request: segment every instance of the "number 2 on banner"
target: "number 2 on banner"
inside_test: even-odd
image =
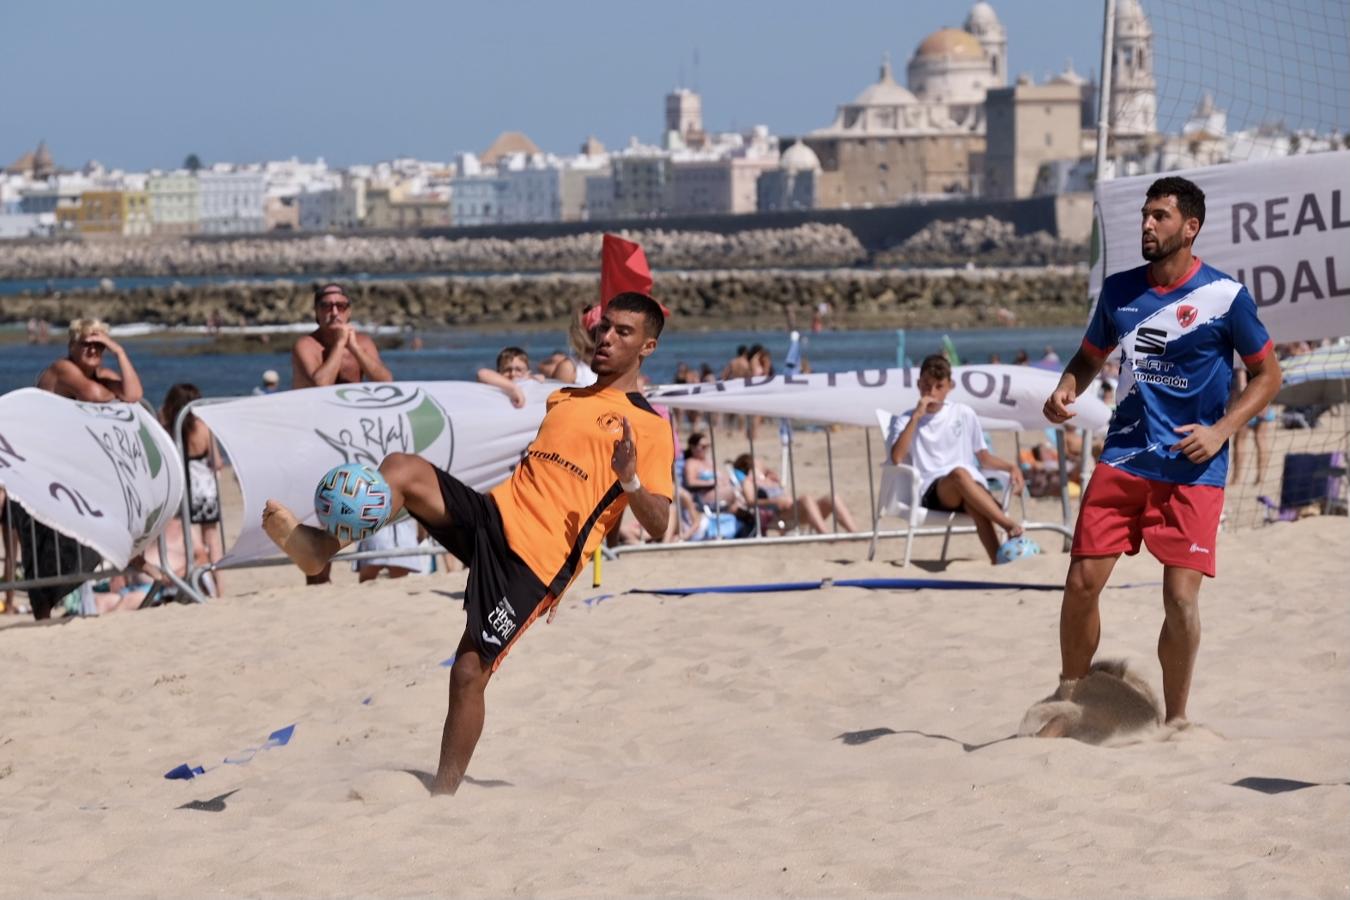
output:
[[[97,518],[103,517],[104,513],[100,510],[94,509],[78,490],[72,489],[61,483],[53,482],[49,487],[49,493],[54,498],[58,498],[60,492],[64,492],[81,515],[90,515]]]

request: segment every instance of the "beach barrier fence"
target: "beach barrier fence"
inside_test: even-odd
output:
[[[871,528],[852,532],[840,532],[837,511],[837,479],[833,443],[833,431],[827,427],[825,431],[827,473],[831,506],[831,531],[823,534],[804,533],[799,529],[780,535],[763,534],[761,516],[754,514],[754,535],[742,538],[726,537],[715,529],[712,537],[698,541],[679,541],[622,545],[610,549],[613,555],[730,547],[869,541],[875,546],[878,540],[892,538],[963,535],[977,533],[973,525],[919,526],[912,530],[882,529],[877,514],[876,468],[872,448],[872,428],[862,428],[867,464]],[[1073,534],[1070,477],[1064,443],[1064,431],[1056,430],[1061,521],[1030,521],[1023,524],[1027,531],[1051,532],[1062,536],[1065,551]],[[786,483],[792,496],[794,509],[799,508],[800,494],[797,488],[793,443],[790,439],[785,445],[788,467]],[[709,428],[710,452],[717,459],[716,428]],[[755,465],[747,475],[752,484],[752,492],[759,494]],[[755,459],[755,443],[752,431],[747,431],[748,453]],[[711,509],[720,516],[726,509],[719,496]],[[1014,435],[1015,444],[1020,452],[1020,435]],[[1085,435],[1085,446],[1090,446],[1090,437]],[[1020,498],[1025,513],[1025,494]]]
[[[45,525],[7,490],[0,479],[0,597],[5,610],[16,609],[16,593],[38,594],[42,603],[54,609],[78,590],[79,613],[83,615],[96,614],[92,587],[95,583],[141,572],[135,565],[116,566],[81,540],[81,535]],[[190,599],[199,599],[186,580],[168,567],[159,567],[171,586]],[[79,490],[52,481],[52,495],[68,495],[77,507],[93,508]],[[162,530],[155,543],[161,563],[171,558],[166,534]],[[143,399],[138,405],[154,417],[154,409]],[[30,456],[22,460],[29,467],[35,462]]]

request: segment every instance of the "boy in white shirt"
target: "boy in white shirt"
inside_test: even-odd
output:
[[[973,520],[982,544],[994,564],[1000,543],[994,526],[1005,529],[1010,539],[1022,534],[1023,527],[1008,517],[987,487],[980,467],[1009,472],[1013,492],[1021,493],[1024,480],[1019,468],[989,452],[977,416],[970,406],[945,400],[953,387],[950,362],[939,353],[922,360],[918,384],[920,398],[913,411],[893,417],[887,435],[891,463],[912,465],[919,473],[921,504],[928,509],[944,512],[963,512]]]

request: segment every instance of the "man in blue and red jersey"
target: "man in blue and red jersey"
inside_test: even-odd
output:
[[[1216,541],[1226,479],[1228,438],[1272,401],[1282,381],[1279,365],[1251,295],[1243,285],[1192,255],[1192,245],[1205,220],[1204,193],[1181,177],[1165,177],[1150,185],[1142,211],[1142,255],[1149,264],[1106,278],[1083,342],[1044,407],[1045,416],[1056,425],[1072,419],[1071,404],[1085,391],[1117,346],[1122,354],[1120,395],[1100,460],[1083,497],[1074,536],[1060,619],[1062,668],[1058,699],[1071,700],[1078,680],[1088,675],[1100,637],[1099,596],[1121,552],[1136,554],[1142,542],[1164,566],[1163,595],[1165,619],[1158,642],[1167,722],[1182,725],[1200,636],[1198,597],[1203,577],[1216,574]],[[1233,355],[1240,356],[1251,377],[1243,393],[1229,406]]]

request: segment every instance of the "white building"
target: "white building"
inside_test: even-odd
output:
[[[237,234],[262,232],[264,228],[264,203],[266,180],[263,171],[233,171],[221,164],[198,172],[199,222],[201,234]]]
[[[503,185],[499,203],[500,223],[555,222],[562,220],[562,161],[555,157],[542,154],[529,156],[514,154],[501,160],[498,166],[498,177]]]
[[[815,208],[817,183],[821,169],[820,161],[814,152],[804,143],[797,141],[782,153],[778,166],[761,174],[756,184],[757,208],[762,212],[809,209]]]
[[[199,227],[199,181],[193,174],[184,170],[166,173],[151,172],[146,181],[146,190],[149,200],[152,233],[170,235],[195,233]]]
[[[505,202],[506,180],[498,176],[495,169],[483,167],[478,174],[459,176],[452,181],[451,194],[451,221],[454,226],[475,226],[499,224],[503,221],[503,207]]]
[[[1157,132],[1157,88],[1153,73],[1152,34],[1151,25],[1138,0],[1119,0],[1115,10],[1114,33],[1114,52],[1111,65],[1110,120],[1113,138],[1146,138]]]
[[[366,182],[364,178],[352,177],[338,188],[326,188],[310,191],[297,195],[299,229],[303,231],[327,232],[334,231],[346,231],[360,228],[365,218],[365,196]]]
[[[663,138],[663,148],[670,150],[685,147],[699,147],[703,144],[704,134],[700,95],[693,91],[679,87],[666,96]]]

